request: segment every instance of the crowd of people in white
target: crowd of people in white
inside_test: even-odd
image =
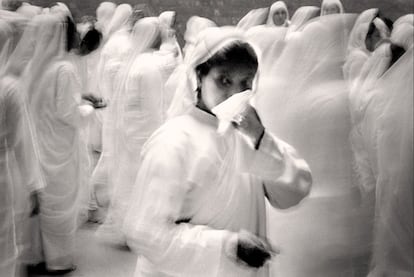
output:
[[[139,6],[101,2],[94,16],[84,17],[76,24],[69,8],[61,2],[46,8],[23,3],[14,11],[3,1],[0,20],[0,277],[21,276],[25,270],[55,275],[74,272],[74,242],[77,228],[87,221],[99,223],[95,238],[126,247],[139,254],[135,276],[195,276],[199,277],[290,276],[410,276],[414,273],[413,194],[413,54],[414,14],[403,15],[393,23],[375,8],[357,14],[345,12],[340,0],[324,0],[320,6],[302,6],[290,17],[286,3],[278,1],[269,8],[258,8],[247,13],[236,26],[219,26],[211,19],[193,16],[187,21],[184,47],[180,48],[175,31],[176,13],[168,10],[155,17]]]

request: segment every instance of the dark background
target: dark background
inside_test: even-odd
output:
[[[207,17],[213,20],[219,25],[223,25],[236,24],[246,13],[255,8],[268,7],[276,0],[113,0],[111,1],[118,4],[123,3],[130,3],[131,5],[140,4],[147,4],[154,15],[158,15],[161,11],[172,10],[177,11],[177,28],[179,40],[181,41],[186,22],[190,16],[195,15]],[[369,8],[379,8],[385,16],[393,20],[397,19],[401,15],[414,12],[414,0],[342,0],[346,12],[358,13]],[[72,11],[75,18],[78,19],[85,15],[95,15],[96,8],[102,0],[56,0],[66,3]],[[306,5],[311,5],[320,6],[322,0],[285,0],[291,16],[298,7]],[[44,6],[49,6],[57,1],[47,0],[30,0],[32,4]]]

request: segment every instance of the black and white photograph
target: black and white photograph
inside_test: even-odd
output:
[[[414,277],[414,0],[59,0],[0,0],[0,277]]]

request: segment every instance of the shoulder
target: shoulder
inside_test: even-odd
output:
[[[193,139],[193,127],[195,123],[193,118],[188,115],[184,115],[172,119],[166,122],[159,128],[155,131],[147,141],[144,146],[142,154],[144,155],[150,152],[154,151],[154,149],[158,149],[167,153],[172,151],[184,155],[187,153],[191,153],[194,144]]]

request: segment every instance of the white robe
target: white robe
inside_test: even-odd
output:
[[[112,157],[115,162],[111,172],[114,180],[110,206],[105,224],[100,227],[100,233],[105,236],[101,231],[108,227],[112,229],[107,235],[115,235],[111,238],[106,236],[109,239],[121,242],[125,240],[120,233],[130,199],[131,194],[140,165],[140,157],[141,149],[146,141],[158,127],[160,127],[164,120],[163,106],[164,86],[165,78],[164,80],[161,68],[164,57],[155,52],[150,52],[139,55],[133,63],[126,77],[125,86],[120,95],[118,110],[114,116],[116,121],[115,144],[115,150],[116,156]]]
[[[132,203],[125,224],[125,229],[128,236],[128,244],[140,254],[137,265],[135,276],[196,276],[221,277],[268,276],[268,269],[266,265],[258,271],[238,265],[224,255],[223,244],[230,235],[241,230],[246,230],[263,238],[266,238],[265,194],[273,204],[278,207],[278,201],[285,199],[278,186],[289,187],[295,190],[303,186],[309,189],[310,173],[306,163],[296,155],[295,150],[266,132],[257,151],[251,148],[237,131],[231,132],[225,137],[217,135],[217,118],[194,107],[188,114],[172,119],[155,132],[145,145],[142,154],[142,162],[135,186]]]
[[[87,154],[80,135],[81,117],[79,107],[81,96],[81,83],[75,66],[67,61],[58,60],[49,64],[39,81],[39,93],[33,95],[30,104],[39,144],[41,166],[47,186],[41,194],[40,222],[42,246],[47,266],[52,269],[60,269],[69,267],[72,263],[72,254],[74,250],[74,237],[77,226],[77,220],[79,204],[78,199],[80,189],[85,183],[85,175],[87,167]]]
[[[14,270],[15,259],[17,254],[17,247],[27,247],[28,242],[23,239],[24,234],[27,234],[24,229],[27,222],[25,218],[29,217],[30,208],[29,197],[30,192],[43,188],[44,184],[41,180],[39,166],[36,157],[33,142],[28,124],[27,111],[17,82],[15,78],[10,76],[5,76],[1,79],[0,86],[0,175],[1,202],[0,212],[1,228],[0,243],[2,251],[0,253],[0,271],[7,276],[15,276],[10,273]]]

